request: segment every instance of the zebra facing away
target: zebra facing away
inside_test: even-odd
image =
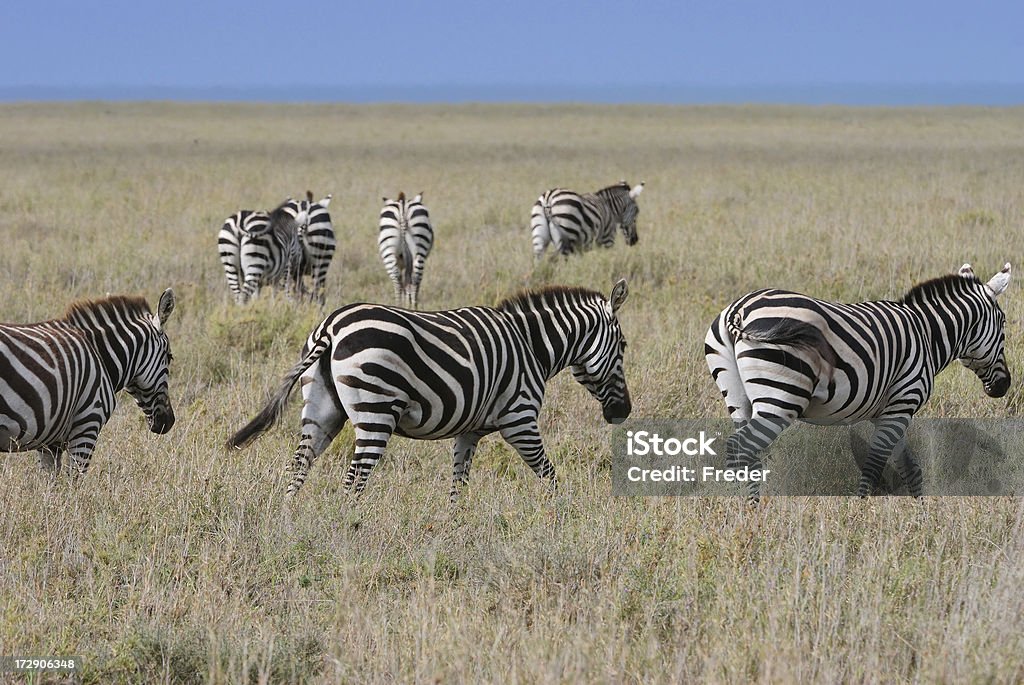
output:
[[[875,428],[856,492],[862,497],[872,493],[895,446],[902,440],[912,418],[931,395],[935,375],[956,359],[979,376],[987,395],[998,398],[1006,394],[1011,382],[1004,354],[1004,314],[996,301],[1011,281],[1011,267],[1008,263],[985,284],[967,263],[957,273],[917,284],[899,300],[837,304],[774,288],[753,292],[734,302],[713,321],[705,341],[705,359],[737,428],[726,442],[726,467],[762,468],[759,454],[795,420],[825,425],[871,420]],[[896,465],[913,496],[923,494],[920,465],[912,458]],[[759,483],[749,482],[750,499],[758,499]]]
[[[600,190],[595,193],[580,194],[563,188],[554,188],[541,195],[534,205],[531,214],[532,243],[535,260],[539,260],[550,243],[558,254],[565,255],[590,250],[595,244],[604,248],[611,247],[614,242],[616,227],[620,228],[628,245],[635,245],[638,241],[636,222],[639,209],[635,199],[643,190],[644,182],[632,187],[624,180],[619,183]]]
[[[312,192],[307,191],[306,209],[307,213],[307,222],[299,226],[298,235],[301,250],[300,263],[295,270],[301,292],[301,276],[310,274],[311,282],[310,297],[323,306],[325,299],[326,276],[336,248],[336,239],[328,209],[333,195],[329,195],[314,203]]]
[[[287,292],[293,289],[296,277],[295,270],[301,258],[301,246],[298,239],[298,229],[307,219],[304,203],[290,198],[270,212],[241,210],[227,219],[218,234],[218,247],[227,282],[238,303],[242,304],[258,294],[261,288],[268,285],[282,285]]]
[[[117,296],[72,304],[63,318],[33,324],[0,324],[0,449],[9,452],[38,450],[42,466],[59,469],[63,450],[68,452],[76,472],[85,474],[100,430],[114,411],[116,393],[125,388],[142,410],[153,433],[163,434],[170,430],[176,420],[168,395],[168,367],[172,357],[164,327],[176,301],[170,288],[162,294],[155,316],[142,297]]]
[[[406,199],[404,192],[400,192],[398,198],[394,200],[383,198],[384,205],[380,213],[378,245],[380,257],[395,289],[396,304],[406,305],[414,309],[418,307],[418,294],[425,263],[433,244],[433,230],[427,208],[422,202],[422,192],[410,200]]]
[[[373,466],[380,460],[392,434],[418,439],[455,438],[451,501],[468,480],[472,459],[480,438],[497,430],[538,476],[555,484],[555,471],[544,450],[537,422],[547,380],[568,366],[575,378],[600,402],[605,421],[618,424],[630,415],[631,402],[623,371],[624,338],[616,314],[628,295],[625,280],[616,283],[607,301],[599,292],[576,288],[551,287],[514,296],[495,307],[471,307],[429,313],[371,304],[351,304],[332,313],[308,337],[301,361],[291,369],[261,412],[227,442],[238,449],[251,443],[278,420],[298,379],[303,397],[301,440],[295,453],[287,495],[294,495],[306,480],[310,467],[350,419],[355,430],[355,453],[343,484],[361,493]]]
[[[227,219],[218,233],[218,249],[228,285],[238,303],[243,304],[258,294],[261,288],[270,285],[282,287],[287,292],[301,292],[301,266],[303,259],[303,247],[299,237],[308,222],[310,202],[288,199],[271,212],[240,210]]]

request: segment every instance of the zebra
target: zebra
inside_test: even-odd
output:
[[[286,292],[301,291],[301,274],[297,273],[302,259],[302,245],[298,234],[308,220],[309,203],[289,198],[275,209],[269,212],[248,210],[241,210],[227,218],[218,235],[218,249],[228,285],[238,303],[243,304],[258,294],[261,288],[268,285],[282,285]]]
[[[726,442],[726,466],[761,469],[760,453],[796,420],[825,425],[871,420],[874,426],[869,455],[861,467],[858,496],[871,495],[894,448],[902,439],[913,417],[931,395],[935,376],[957,358],[981,379],[986,395],[996,398],[1006,395],[1011,381],[1004,354],[1004,314],[996,300],[1010,284],[1011,268],[1009,262],[985,284],[966,263],[959,272],[914,285],[900,300],[838,304],[783,290],[769,289],[748,293],[723,310],[712,323],[705,339],[705,356],[712,377],[720,389],[736,429]],[[912,495],[922,495],[922,474],[915,458],[896,464]],[[749,482],[750,500],[758,500],[759,483]]]
[[[60,469],[62,452],[67,451],[76,474],[85,474],[100,430],[114,411],[116,393],[125,388],[144,413],[152,433],[166,434],[176,421],[168,393],[168,368],[172,358],[164,327],[176,301],[172,290],[168,289],[161,295],[155,316],[143,297],[115,296],[72,304],[62,318],[32,324],[0,324],[0,449],[9,452],[37,450],[42,467]]]
[[[394,285],[396,304],[409,306],[415,310],[418,306],[418,294],[426,259],[431,251],[434,236],[428,210],[422,202],[422,191],[410,200],[406,199],[404,192],[400,192],[396,201],[383,197],[384,205],[380,213],[378,245],[380,257]]]
[[[307,190],[306,211],[307,221],[299,226],[298,235],[301,250],[300,262],[295,271],[299,280],[304,275],[310,275],[311,279],[310,297],[323,306],[326,299],[325,293],[326,275],[333,257],[336,246],[336,239],[328,209],[333,195],[329,194],[315,203],[313,193]]]
[[[278,420],[298,379],[303,397],[301,439],[294,456],[287,496],[294,496],[303,484],[315,459],[327,448],[349,419],[353,422],[356,449],[344,481],[345,490],[360,493],[393,434],[416,439],[455,439],[451,502],[455,502],[468,477],[478,440],[497,430],[537,475],[555,487],[555,470],[545,453],[537,421],[547,381],[568,365],[574,378],[601,404],[605,421],[618,424],[629,416],[632,405],[623,370],[625,341],[616,315],[628,296],[626,280],[615,283],[608,300],[596,291],[558,286],[520,293],[501,302],[496,308],[477,306],[437,312],[416,312],[386,305],[352,304],[337,310],[316,327],[306,341],[300,362],[292,368],[258,415],[229,439],[229,447],[246,447]]]
[[[611,247],[614,242],[616,226],[620,228],[628,245],[633,246],[638,242],[636,220],[639,209],[635,198],[643,191],[644,182],[632,187],[624,180],[593,193],[581,194],[562,188],[554,188],[541,195],[534,205],[531,214],[532,245],[535,261],[539,261],[550,243],[561,256],[588,251],[596,244],[604,248]]]

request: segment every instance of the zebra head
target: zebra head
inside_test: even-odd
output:
[[[570,368],[573,377],[591,393],[601,404],[604,419],[609,423],[619,424],[631,414],[631,401],[624,374],[623,360],[626,343],[616,316],[617,312],[628,296],[627,282],[623,279],[616,283],[607,301],[602,301],[599,316],[582,355]]]
[[[175,301],[173,291],[169,288],[161,295],[156,313],[145,321],[141,332],[143,339],[139,341],[138,361],[133,375],[125,385],[125,389],[134,399],[145,415],[150,429],[153,433],[162,434],[167,433],[174,424],[175,417],[168,393],[169,366],[172,356],[170,352],[168,339],[163,327],[174,307]]]
[[[985,393],[993,398],[1003,397],[1009,389],[1011,378],[1005,358],[1004,341],[1005,316],[996,299],[1007,289],[1011,279],[1011,265],[1007,262],[1002,270],[980,287],[976,298],[980,317],[976,325],[969,331],[962,347],[961,363],[976,374],[983,383]],[[961,277],[981,285],[970,264],[964,264],[959,273]]]
[[[627,196],[623,200],[624,204],[621,210],[620,228],[627,244],[631,246],[638,242],[638,237],[636,224],[639,208],[636,202],[636,197],[643,191],[644,183],[642,182],[628,190]],[[622,185],[629,189],[628,183],[622,180]]]

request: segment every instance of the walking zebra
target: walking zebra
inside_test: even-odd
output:
[[[497,430],[538,476],[555,484],[554,468],[545,454],[537,422],[547,380],[568,366],[574,376],[601,404],[605,421],[618,424],[631,414],[631,402],[623,371],[624,340],[616,314],[628,295],[625,280],[616,283],[607,301],[600,293],[583,289],[554,287],[517,295],[494,307],[471,307],[428,313],[370,304],[351,304],[332,313],[308,337],[301,360],[290,372],[259,414],[228,441],[236,449],[251,443],[278,420],[296,382],[301,378],[302,406],[302,437],[295,454],[287,495],[294,495],[306,480],[310,467],[350,419],[355,429],[355,453],[343,485],[361,493],[370,472],[382,456],[392,434],[418,439],[455,438],[451,501],[468,480],[473,455],[480,438]]]
[[[588,251],[596,244],[604,248],[611,247],[614,242],[616,226],[620,228],[628,245],[637,244],[636,218],[639,210],[635,200],[644,188],[644,182],[632,187],[624,180],[619,183],[600,190],[595,193],[580,194],[563,188],[554,188],[541,195],[533,206],[531,217],[532,243],[535,260],[539,260],[550,243],[561,256]]]
[[[308,222],[309,202],[288,199],[271,212],[241,210],[227,218],[218,235],[218,248],[227,283],[238,303],[243,304],[256,295],[263,286],[278,285],[288,292],[301,290],[301,275],[298,271],[302,260],[302,245],[299,238],[299,231]]]
[[[298,236],[301,249],[300,265],[296,268],[301,292],[301,276],[310,274],[311,280],[310,297],[323,305],[326,299],[325,292],[326,275],[333,257],[336,246],[336,239],[328,209],[333,195],[329,194],[317,202],[313,202],[313,192],[307,191],[306,211],[308,219],[306,223],[299,226]]]
[[[86,472],[100,430],[114,411],[116,393],[125,388],[143,411],[151,431],[163,435],[173,426],[175,418],[168,394],[168,368],[171,358],[164,326],[175,304],[171,288],[161,295],[156,316],[152,314],[144,298],[119,296],[72,304],[63,318],[32,324],[0,324],[0,449],[9,452],[38,450],[42,466],[59,469],[62,451],[67,451],[78,473]]]
[[[422,200],[422,192],[410,200],[406,199],[403,191],[395,201],[383,197],[384,205],[380,213],[378,246],[381,259],[394,285],[396,304],[418,308],[418,294],[426,259],[431,250],[433,242],[433,232],[428,211]]]
[[[1004,354],[1004,314],[995,299],[1005,291],[1011,279],[1010,263],[984,284],[966,263],[959,272],[916,285],[899,300],[836,304],[781,290],[759,290],[740,298],[722,312],[711,325],[705,341],[706,361],[737,428],[726,444],[726,467],[762,468],[759,453],[796,419],[819,424],[842,424],[872,419],[875,427],[868,458],[862,467],[858,495],[871,494],[894,447],[900,442],[912,418],[931,395],[935,375],[957,358],[981,379],[987,396],[1002,397],[1011,385]],[[922,495],[921,467],[911,458],[912,464],[896,464],[913,495]],[[750,482],[750,497],[757,499],[760,485]]]

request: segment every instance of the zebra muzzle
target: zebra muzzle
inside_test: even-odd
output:
[[[168,432],[175,423],[175,416],[172,408],[169,406],[165,409],[155,409],[149,420],[149,427],[152,432],[158,434],[164,434]]]
[[[620,424],[627,419],[631,412],[631,404],[628,400],[621,402],[616,402],[602,407],[603,416],[606,422],[612,424]]]
[[[991,383],[985,385],[984,390],[989,397],[998,398],[1005,396],[1009,389],[1011,381],[1010,377],[1008,376],[1002,376]]]

